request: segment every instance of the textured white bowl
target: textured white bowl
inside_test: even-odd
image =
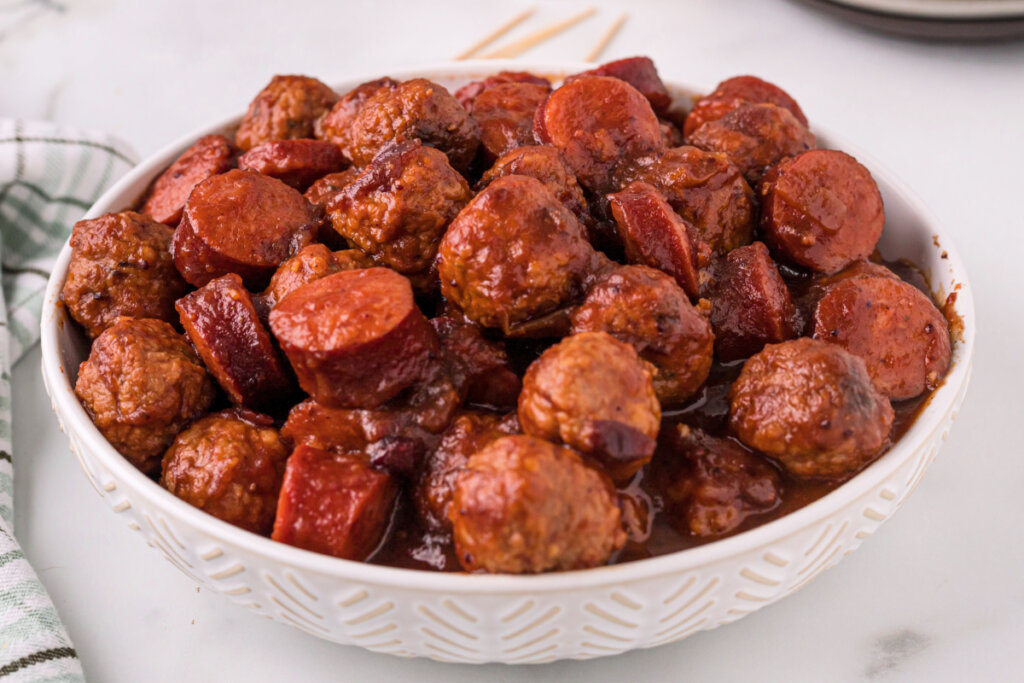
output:
[[[949,430],[969,384],[975,325],[972,297],[963,264],[934,218],[904,186],[867,156],[815,126],[821,145],[849,150],[872,170],[884,197],[888,222],[880,248],[887,258],[907,257],[926,268],[940,293],[958,291],[956,309],[964,321],[963,338],[955,343],[952,370],[905,436],[891,450],[844,486],[788,516],[728,539],[662,557],[596,569],[535,576],[497,576],[446,574],[389,568],[332,558],[270,541],[220,521],[179,500],[133,468],[98,432],[72,392],[79,364],[87,355],[88,345],[58,303],[71,251],[66,244],[49,280],[42,323],[42,370],[53,408],[88,481],[119,517],[184,573],[258,615],[286,623],[321,638],[402,656],[424,656],[446,661],[528,663],[603,656],[680,640],[695,632],[731,622],[797,590],[861,545],[902,503],[919,482]],[[237,116],[193,133],[148,158],[108,191],[86,214],[91,217],[129,207],[158,173],[201,135],[228,129],[238,121]],[[587,66],[488,61],[420,68],[391,75],[400,79],[426,76],[451,87],[503,68],[526,69],[545,74],[570,74]],[[337,85],[342,92],[367,79],[354,79]]]

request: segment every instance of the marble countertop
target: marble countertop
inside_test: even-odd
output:
[[[649,53],[666,77],[709,86],[736,73],[754,73],[779,83],[796,96],[810,117],[866,149],[913,187],[946,225],[962,253],[976,291],[979,328],[973,385],[948,443],[911,500],[863,548],[798,593],[732,625],[668,646],[601,660],[523,667],[469,667],[387,657],[328,643],[252,616],[191,583],[112,516],[78,470],[53,417],[39,377],[38,348],[15,368],[14,446],[17,531],[26,551],[54,598],[91,681],[173,681],[392,680],[501,681],[735,680],[741,677],[787,681],[1020,680],[1024,673],[1024,449],[1017,437],[1024,366],[1017,354],[1024,334],[1024,297],[1012,281],[1022,268],[1013,250],[1024,228],[1021,209],[1024,105],[1024,43],[949,45],[914,42],[865,33],[786,0],[662,1],[604,4],[593,18],[526,56],[538,59],[579,60],[625,7],[631,18],[603,55],[607,58]],[[0,4],[0,114],[111,130],[144,155],[207,121],[242,108],[274,73],[310,73],[328,81],[449,58],[530,3],[432,2],[199,2],[4,0]],[[580,2],[547,2],[532,21],[535,27],[581,10]]]

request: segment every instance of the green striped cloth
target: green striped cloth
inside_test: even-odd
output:
[[[102,134],[73,130],[47,123],[32,123],[0,118],[0,258],[2,262],[2,292],[0,296],[0,683],[84,682],[84,677],[77,655],[47,592],[26,559],[13,533],[13,493],[12,430],[10,369],[39,338],[39,319],[45,285],[54,261],[73,225],[106,187],[133,165],[132,154],[124,145]]]

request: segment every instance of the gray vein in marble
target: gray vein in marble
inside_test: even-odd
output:
[[[873,680],[881,678],[897,669],[909,660],[921,654],[931,645],[932,638],[908,628],[904,628],[878,638],[873,643],[870,661],[864,672],[866,677]]]
[[[44,14],[51,12],[56,13],[62,13],[66,12],[66,6],[53,0],[21,0],[17,2],[0,5],[0,14],[3,18],[0,22],[0,42],[12,35],[17,31]]]

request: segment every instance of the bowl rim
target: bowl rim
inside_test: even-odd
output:
[[[66,241],[54,265],[47,284],[41,319],[42,371],[57,413],[64,419],[69,434],[75,434],[108,471],[172,519],[194,527],[209,538],[270,559],[282,565],[336,579],[361,582],[399,589],[454,593],[535,593],[576,591],[604,585],[630,583],[695,570],[791,536],[814,522],[829,517],[871,490],[901,466],[939,428],[969,378],[974,351],[975,317],[973,294],[963,262],[951,238],[942,229],[938,219],[908,187],[876,159],[817,124],[813,130],[824,134],[830,143],[855,156],[909,205],[947,255],[951,272],[958,285],[956,311],[963,321],[962,338],[954,343],[954,362],[942,385],[934,392],[910,428],[890,450],[843,485],[817,500],[775,520],[724,539],[664,555],[607,566],[534,575],[472,574],[391,567],[323,555],[272,540],[233,526],[182,501],[135,468],[106,441],[79,402],[62,365],[59,342],[61,293],[70,258],[70,244]],[[227,129],[241,118],[240,112],[186,134],[143,160],[115,183],[93,204],[84,218],[122,209],[127,191],[141,179],[162,170],[199,137]],[[569,74],[595,67],[586,63],[504,60],[468,60],[389,70],[399,80],[425,76],[436,80],[472,78],[502,70],[526,70],[547,74]],[[377,74],[336,79],[341,91],[380,76]],[[680,81],[665,79],[670,88],[691,93],[703,91]]]

